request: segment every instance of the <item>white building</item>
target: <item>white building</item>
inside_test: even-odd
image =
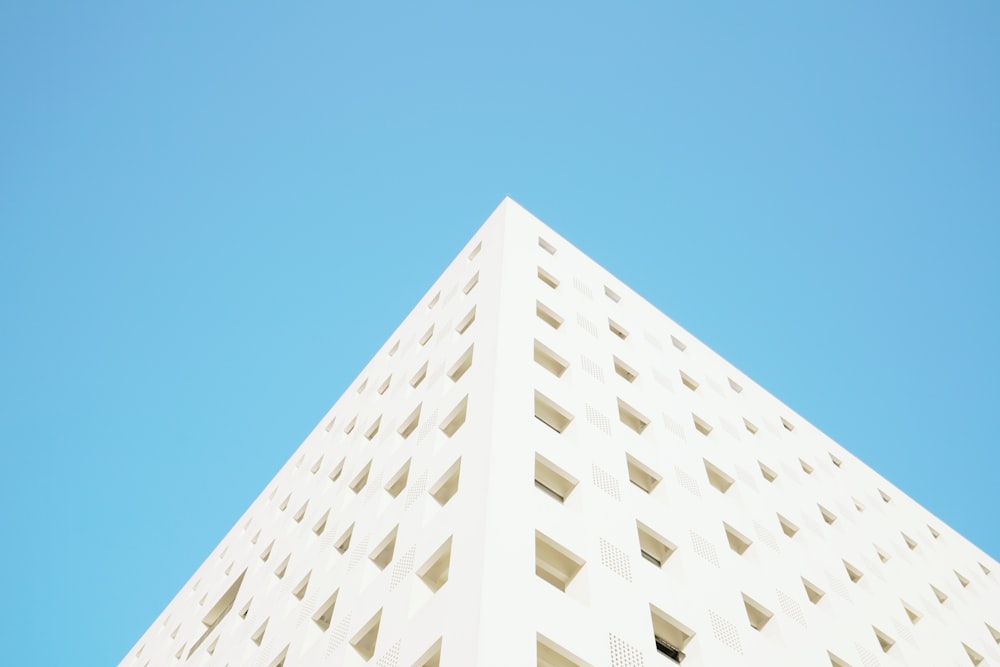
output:
[[[1000,665],[1000,565],[749,379],[511,200],[506,198],[122,662],[124,666],[190,665],[251,666],[373,665],[378,667],[578,665],[625,667],[758,665],[835,667]]]

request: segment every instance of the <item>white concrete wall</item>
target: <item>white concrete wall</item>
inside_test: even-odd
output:
[[[684,667],[732,665],[831,665],[830,652],[848,665],[972,665],[966,645],[991,664],[1000,664],[1000,619],[1000,565],[806,422],[512,201],[506,198],[209,558],[120,664],[125,665],[261,665],[349,665],[419,667],[439,639],[441,665],[535,665],[537,636],[566,656],[564,664],[627,667],[676,664],[655,650],[650,604],[694,633],[685,647]],[[535,575],[537,530],[585,562],[564,593]],[[533,485],[536,453],[579,481],[562,504]],[[450,538],[452,547],[448,582],[433,594],[415,573]],[[660,568],[641,557],[637,519],[676,548]],[[534,392],[540,391],[574,417],[561,434],[534,418]],[[246,574],[230,611],[197,646],[209,610],[245,569]],[[443,508],[428,493],[442,474],[461,459],[459,491]],[[350,643],[380,609],[381,619],[373,657],[367,664]],[[532,360],[536,339],[570,364],[559,378]],[[627,455],[661,478],[650,494],[629,482]],[[395,526],[399,526],[392,562],[381,571],[368,556]],[[453,407],[467,396],[467,420],[450,438],[439,428]],[[619,399],[641,413],[650,423],[639,435],[619,420]],[[750,627],[744,594],[773,616],[760,631]],[[474,343],[473,365],[456,383],[447,377],[447,370]],[[325,631],[311,619],[334,591],[339,591],[331,624]],[[734,480],[725,494],[708,483],[706,460]],[[564,321],[556,331],[536,316],[536,299],[560,315]],[[408,460],[407,485],[395,499],[384,487]],[[752,543],[742,555],[729,548],[724,522]],[[396,431],[419,402],[420,424],[407,439]],[[371,477],[358,495],[347,486],[370,459]],[[615,355],[637,374],[631,383],[614,372]],[[351,548],[341,555],[334,544],[352,523]],[[803,576],[825,593],[815,605],[807,598]],[[475,305],[476,321],[461,335],[454,328]],[[408,382],[426,360],[428,377],[415,389]],[[539,266],[561,282],[554,289],[536,277]],[[778,513],[799,528],[792,538],[783,533]],[[883,653],[873,627],[896,643]],[[624,341],[609,330],[609,317],[629,333]],[[292,594],[308,572],[310,581],[301,601]],[[311,530],[327,510],[330,516],[322,536]],[[380,430],[370,442],[363,434],[379,416]],[[844,560],[864,574],[856,583],[849,579]],[[290,554],[287,570],[280,580],[274,571]],[[682,371],[698,384],[694,391],[681,382]],[[480,279],[467,295],[462,290],[478,271]],[[418,341],[432,324],[435,332],[425,346]],[[837,518],[831,525],[824,521],[819,504]],[[706,435],[696,428],[694,415],[712,430]],[[251,638],[268,621],[259,647]],[[335,482],[328,476],[343,461],[343,472]],[[902,601],[921,617],[913,624]],[[760,463],[778,475],[766,481]],[[301,523],[293,517],[309,501]],[[939,603],[932,585],[948,597]],[[274,542],[266,562],[259,556]]]

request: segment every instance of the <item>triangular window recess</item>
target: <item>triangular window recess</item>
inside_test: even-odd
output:
[[[730,548],[735,552],[740,555],[744,554],[751,545],[752,541],[741,533],[725,522],[723,524],[724,528]]]
[[[369,460],[350,483],[349,487],[354,494],[359,494],[362,489],[364,488],[368,481],[371,467],[371,460]]]
[[[279,510],[283,512],[287,509],[289,502],[290,502],[291,494],[285,497],[285,498],[279,506]]]
[[[324,430],[328,433],[332,430],[336,422],[336,416],[334,416],[327,422],[324,428]]]
[[[367,385],[367,378],[365,378],[358,387],[356,391],[359,394],[363,393]]]
[[[265,562],[269,559],[272,550],[274,545],[274,540],[272,540],[260,555],[260,559]]]
[[[342,458],[334,467],[331,471],[328,477],[331,482],[334,482],[338,480],[342,472],[343,468],[346,458]]]
[[[767,466],[759,461],[758,462],[759,466],[763,477],[769,482],[774,482],[777,477],[777,473]]]
[[[377,391],[379,395],[384,395],[388,389],[391,383],[391,373],[383,382],[379,387]]]
[[[977,666],[983,663],[984,657],[964,643],[962,645],[966,652],[973,665]]]
[[[830,660],[832,667],[852,667],[851,665],[831,652],[827,651],[828,656]]]
[[[678,350],[682,351],[686,350],[687,345],[677,338],[671,335],[671,341],[673,346]]]
[[[781,417],[780,420],[783,426],[786,430],[790,432],[794,430],[795,426],[790,422],[783,417]]]
[[[711,485],[722,493],[726,493],[733,485],[734,479],[719,468],[707,460],[703,459],[707,477]]]
[[[343,555],[349,549],[355,523],[351,523],[350,525],[338,539],[334,545],[335,549]]]
[[[459,322],[456,327],[456,332],[461,335],[466,332],[476,319],[476,307],[474,306]]]
[[[705,421],[696,415],[692,413],[692,417],[694,425],[697,431],[703,435],[708,436],[711,432],[713,427]]]
[[[321,630],[325,631],[330,628],[339,592],[339,588],[320,606],[317,612],[313,615],[312,620],[319,626]]]
[[[793,537],[798,532],[799,528],[794,524],[790,521],[778,513],[777,516],[783,532],[789,537]]]
[[[316,461],[310,469],[311,474],[316,474],[320,470],[323,460],[322,454]]]
[[[761,632],[773,616],[773,613],[743,593],[742,597],[749,623],[752,628]]]
[[[204,604],[207,599],[207,593],[208,595],[207,591],[200,599],[198,603],[200,607],[205,605]]]
[[[419,345],[424,346],[427,344],[433,335],[434,331],[434,325],[431,325],[429,328],[418,341]]]
[[[178,633],[181,626],[181,624],[178,624],[170,635],[171,638],[176,639]]]
[[[736,382],[731,378],[727,378],[729,385],[733,391],[737,393],[741,393],[743,389],[741,385]]]
[[[388,354],[390,357],[394,356],[397,351],[398,351],[400,343],[401,342],[397,339],[390,349],[389,350]]]
[[[551,288],[556,290],[561,282],[558,279],[540,266],[537,269],[537,275],[540,280]]]
[[[550,348],[536,339],[534,342],[533,355],[534,362],[557,377],[561,377],[568,368],[569,363]]]
[[[812,604],[818,604],[825,594],[825,592],[816,585],[802,577],[801,580],[805,589],[807,597]]]
[[[268,667],[285,667],[285,662],[290,645],[286,645],[284,649],[269,663]]]
[[[428,362],[425,362],[417,371],[412,378],[410,382],[411,387],[415,388],[419,386],[423,381],[426,378],[428,366]]]
[[[459,458],[448,469],[434,485],[430,488],[429,493],[439,505],[444,506],[457,493],[459,486],[461,459]]]
[[[749,433],[754,434],[758,433],[758,427],[745,418],[743,418],[743,422],[746,429]]]
[[[647,493],[651,493],[661,480],[661,476],[645,465],[630,455],[626,454],[628,474],[630,482]]]
[[[185,644],[181,646],[181,647],[175,655],[175,658],[179,660],[183,657],[184,650],[186,647],[186,642]]]
[[[219,640],[219,636],[216,636],[206,649],[206,651],[209,655],[213,655],[217,646]]]
[[[620,339],[623,340],[627,339],[629,333],[626,329],[616,322],[609,318],[608,320],[609,330],[616,336]]]
[[[910,550],[914,550],[918,547],[916,541],[911,538],[904,533],[901,533],[905,543]]]
[[[685,657],[683,651],[695,635],[694,631],[689,628],[670,615],[651,604],[650,610],[656,649],[660,654],[665,655],[676,663],[681,663]]]
[[[856,499],[852,497],[852,501],[855,507],[858,512],[864,512],[865,510],[864,506]]]
[[[441,431],[449,438],[453,437],[456,433],[466,421],[468,404],[468,394],[459,401],[459,402],[444,419],[440,427]]]
[[[475,288],[479,281],[479,272],[477,271],[470,279],[463,288],[463,293],[467,295]]]
[[[640,552],[643,558],[652,563],[658,567],[662,567],[664,562],[675,552],[676,546],[657,533],[647,526],[636,520],[636,523],[640,546]]]
[[[824,521],[828,524],[832,525],[837,519],[836,515],[835,515],[821,505],[817,505],[819,509]]]
[[[813,466],[812,466],[800,458],[799,460],[802,470],[807,474],[812,474],[814,470]]]
[[[958,572],[954,571],[955,574],[960,583],[963,588],[969,586],[970,580]]]
[[[698,382],[682,371],[680,371],[679,374],[683,385],[692,391],[696,391],[700,385]]]
[[[629,383],[634,382],[638,374],[633,368],[616,356],[613,356],[613,364],[615,372]]]
[[[308,499],[296,513],[293,517],[293,519],[296,523],[300,523],[304,517],[308,506]]]
[[[553,256],[556,252],[556,248],[550,243],[539,236],[538,241],[539,246],[549,254]]]
[[[251,640],[258,646],[261,646],[266,630],[269,619],[266,619],[263,623],[251,636]]]
[[[275,570],[274,574],[277,578],[282,579],[286,573],[290,559],[290,554],[285,557],[285,558],[279,565]]]
[[[998,645],[1000,645],[1000,630],[998,630],[986,622],[986,626],[990,634]]]
[[[470,261],[474,260],[478,255],[482,249],[482,242],[480,241],[470,252],[467,259]]]
[[[903,607],[909,621],[914,625],[918,623],[921,619],[921,615],[915,611],[912,607],[905,602],[901,601]]]
[[[346,434],[350,434],[354,429],[357,421],[357,417],[355,416],[345,425],[344,432]]]
[[[356,634],[351,640],[350,644],[365,661],[369,661],[374,656],[380,625],[382,610],[380,609]]]
[[[440,667],[441,661],[441,651],[442,639],[440,636],[418,659],[412,667]]]
[[[449,369],[447,375],[452,382],[458,382],[471,367],[473,362],[474,350],[474,345],[470,345],[469,347]]]
[[[534,413],[536,418],[544,424],[558,433],[565,431],[573,420],[573,416],[551,399],[536,390],[534,393]]]
[[[327,510],[320,518],[317,522],[313,527],[312,530],[317,536],[321,536],[327,526],[330,510]]]
[[[311,576],[311,571],[305,575],[305,576],[296,586],[292,591],[292,595],[299,600],[303,599],[307,590],[309,581]]]
[[[558,329],[563,323],[563,318],[550,308],[539,301],[536,301],[536,316],[554,329]]]
[[[381,570],[384,570],[391,562],[393,558],[395,549],[398,529],[398,524],[378,545],[369,556],[370,560]]]
[[[409,438],[418,427],[421,413],[422,404],[418,404],[414,410],[404,419],[397,430],[397,433],[404,439]]]
[[[991,571],[987,566],[985,566],[982,562],[978,563],[985,575],[990,575]]]
[[[927,526],[929,530],[929,531],[934,539],[938,539],[940,536],[940,532],[933,527],[929,525]]]
[[[253,600],[252,596],[238,612],[239,619],[245,620],[248,616]]]
[[[943,592],[931,584],[930,586],[937,600],[942,604],[948,599],[948,596]]]
[[[858,569],[854,566],[849,563],[846,560],[842,560],[848,575],[852,582],[856,583],[863,577],[863,573]]]
[[[381,421],[381,415],[375,419],[375,420],[368,428],[365,432],[365,438],[371,442],[377,434],[379,430]]]
[[[231,561],[224,571],[225,575],[227,575],[228,576],[231,572],[234,565],[235,561]]]
[[[891,501],[891,497],[879,488],[878,492],[881,498],[885,503],[889,503]]]
[[[398,497],[400,493],[404,490],[407,484],[411,461],[412,460],[408,459],[399,470],[398,470],[384,487],[387,492],[394,498]]]
[[[620,399],[617,399],[619,416],[620,421],[629,428],[638,434],[642,434],[649,424],[650,420],[631,405]]]
[[[535,537],[535,547],[536,575],[558,589],[564,592],[585,564],[584,560],[550,538],[536,530]]]
[[[829,453],[829,455],[833,464],[839,469],[842,465],[842,461],[832,453]]]
[[[579,482],[554,463],[537,453],[535,457],[535,487],[554,499],[561,503],[563,503]]]
[[[876,545],[873,545],[879,558],[882,563],[886,563],[891,557]]]
[[[881,648],[884,653],[888,653],[895,643],[896,641],[877,628],[873,626],[873,630]]]
[[[605,285],[604,289],[606,296],[614,302],[617,303],[621,301],[621,296],[616,292],[609,287]]]
[[[432,592],[436,592],[447,582],[450,569],[450,561],[452,545],[452,539],[450,536],[427,560],[415,573]]]

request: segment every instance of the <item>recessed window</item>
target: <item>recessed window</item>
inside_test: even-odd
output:
[[[313,615],[312,619],[320,629],[324,631],[328,630],[331,624],[333,615],[336,605],[339,589],[338,589],[320,606],[317,612]]]
[[[781,417],[780,420],[783,426],[786,430],[790,432],[794,430],[795,426],[790,422],[783,417]]]
[[[566,472],[544,457],[536,452],[535,459],[535,487],[562,504],[579,482]]]
[[[467,417],[468,395],[465,395],[443,421],[440,427],[442,431],[449,438],[453,436],[465,422]]]
[[[534,403],[535,417],[558,433],[562,433],[572,422],[573,418],[566,410],[559,406],[553,401],[536,390],[534,393]]]
[[[393,558],[395,549],[398,530],[398,523],[383,539],[376,547],[369,556],[370,560],[381,570],[384,570],[391,562]]]
[[[679,372],[681,379],[683,385],[692,391],[696,391],[699,387],[699,383],[682,371]]]
[[[422,404],[418,404],[415,408],[403,421],[397,430],[397,432],[403,439],[407,439],[415,431],[419,424],[421,413]]]
[[[470,262],[478,255],[482,248],[482,242],[480,241],[470,252],[467,258]]]
[[[450,536],[427,560],[415,573],[432,592],[436,592],[448,581],[452,544],[452,539]]]
[[[888,653],[895,643],[895,640],[890,637],[885,633],[876,627],[873,626],[873,630],[875,634],[880,646],[884,653]]]
[[[890,556],[881,549],[877,545],[873,545],[879,558],[882,563],[886,563],[890,560]]]
[[[400,493],[404,490],[407,484],[411,464],[411,460],[409,458],[393,476],[385,486],[385,490],[394,498],[398,497]]]
[[[830,458],[832,462],[836,467],[840,468],[842,465],[842,461],[832,453],[829,453]]]
[[[986,576],[990,575],[991,571],[988,567],[983,564],[984,563],[979,562],[978,564]]]
[[[473,361],[474,345],[471,345],[452,366],[447,373],[448,377],[454,382],[458,382],[471,367]]]
[[[261,553],[260,558],[263,562],[267,562],[272,552],[275,541],[273,539]]]
[[[285,558],[277,567],[274,572],[275,576],[279,579],[283,579],[287,571],[288,566],[290,561],[290,554],[285,557]]]
[[[1000,631],[990,625],[991,624],[985,623],[986,626],[990,634],[998,645],[1000,645]]]
[[[429,493],[439,505],[444,506],[457,493],[459,486],[461,459],[459,458],[445,471],[437,482],[430,488]]]
[[[327,525],[330,510],[327,510],[314,525],[312,529],[313,533],[319,536],[324,532]]]
[[[550,308],[539,301],[536,302],[536,316],[554,329],[558,329],[563,323],[563,318],[556,313]]]
[[[694,632],[671,616],[651,604],[650,609],[654,635],[655,646],[658,653],[667,657],[678,664],[682,662],[686,657],[683,651],[694,636]]]
[[[676,549],[675,545],[671,543],[662,536],[641,522],[636,521],[637,531],[639,540],[641,557],[658,567],[662,567],[663,563],[673,554]]]
[[[291,492],[285,498],[279,506],[279,511],[283,511],[282,512],[286,510],[290,501],[291,496]]]
[[[762,605],[743,593],[742,597],[750,626],[757,631],[761,631],[773,617],[773,613],[767,609]]]
[[[696,430],[707,437],[712,431],[712,426],[702,419],[696,415],[692,413],[692,417]]]
[[[261,646],[269,620],[270,619],[266,619],[250,637],[252,642],[258,646]]]
[[[580,571],[585,562],[581,558],[542,533],[536,530],[535,537],[535,547],[536,575],[553,586],[564,592]]]
[[[729,546],[735,552],[740,555],[744,554],[751,545],[752,541],[744,535],[728,524],[724,522],[723,524]]]
[[[322,454],[315,462],[310,469],[310,474],[316,474],[322,466],[323,458]]]
[[[538,667],[589,667],[587,664],[575,656],[559,645],[540,634],[536,634],[536,661]]]
[[[457,333],[461,335],[465,333],[475,320],[476,316],[476,307],[474,306],[460,321],[456,327]]]
[[[371,441],[377,434],[379,430],[381,421],[381,415],[368,427],[364,435],[367,440]]]
[[[428,301],[428,309],[433,309],[439,301],[441,294],[440,290]]]
[[[970,583],[970,580],[958,572],[953,570],[962,587],[968,587]]]
[[[463,293],[467,295],[475,288],[479,281],[479,272],[477,271],[470,279],[463,288]]]
[[[426,361],[418,370],[410,381],[410,385],[414,388],[418,387],[423,381],[426,378],[428,366]]]
[[[855,507],[858,512],[864,512],[865,510],[864,506],[856,499],[852,497],[852,501]]]
[[[879,488],[878,492],[883,502],[887,503],[891,502],[891,497]]]
[[[539,237],[538,240],[539,247],[540,247],[548,253],[552,255],[556,254],[556,248],[550,243],[543,239],[544,238]]]
[[[799,462],[802,469],[806,474],[812,474],[814,470],[813,466],[812,466],[800,458]]]
[[[351,640],[350,644],[365,661],[371,660],[375,653],[376,644],[379,632],[382,610],[380,609],[355,635]]]
[[[807,597],[812,604],[818,604],[825,594],[825,592],[817,586],[803,577],[801,578]]]
[[[344,431],[345,434],[350,434],[354,430],[356,423],[357,418],[356,416],[350,420],[345,426]]]
[[[708,461],[703,459],[707,477],[712,486],[722,493],[726,493],[730,489],[734,482],[734,478],[728,475],[715,465]]]
[[[367,385],[367,383],[368,379],[366,377],[360,384],[357,389],[356,392],[359,394],[363,393]]]
[[[832,525],[837,519],[836,515],[835,515],[821,505],[817,505],[818,508],[822,516],[824,521],[828,524]]]
[[[303,599],[307,590],[310,577],[311,577],[311,570],[305,576],[292,590],[292,595],[299,600]]]
[[[557,377],[561,377],[568,368],[569,363],[549,348],[537,340],[534,340],[534,361],[542,367],[553,374]]]
[[[621,296],[606,285],[604,288],[605,294],[611,300],[616,303],[620,302]]]
[[[903,538],[906,545],[910,550],[914,550],[918,547],[916,541],[911,538],[904,533],[900,533]]]
[[[851,665],[831,652],[827,651],[828,656],[831,662],[832,667],[852,667]]]
[[[442,639],[440,636],[429,649],[428,648],[414,664],[412,667],[440,667],[441,661],[441,651]]]
[[[390,349],[388,353],[390,357],[394,356],[394,354],[398,351],[400,343],[401,342],[397,339],[394,343]]]
[[[660,481],[662,477],[629,454],[626,455],[628,473],[630,482],[647,493],[651,493]]]
[[[743,387],[731,378],[727,378],[729,385],[733,391],[737,393],[742,393]]]
[[[434,325],[431,325],[425,333],[421,337],[418,341],[419,345],[424,346],[429,342],[433,335],[434,331]]]
[[[371,460],[369,460],[357,474],[348,487],[357,495],[364,487],[367,483],[371,467]]]
[[[940,536],[940,532],[936,530],[936,529],[929,525],[927,527],[931,534],[934,539],[938,539]]]
[[[383,382],[379,387],[377,391],[378,391],[379,395],[384,395],[388,389],[390,385],[391,381],[391,374]]]
[[[341,475],[344,465],[346,459],[342,458],[334,467],[331,471],[328,477],[331,482],[337,481]]]
[[[971,648],[963,642],[962,645],[966,652],[973,665],[976,666],[982,664],[984,659],[983,656]]]
[[[330,432],[333,428],[335,424],[336,420],[336,416],[332,417],[330,421],[326,423],[325,430],[326,432]]]
[[[630,383],[635,381],[638,372],[632,368],[616,356],[613,356],[614,369],[616,373]]]
[[[777,517],[781,526],[783,533],[790,538],[794,536],[799,530],[798,526],[793,523],[786,518],[777,513]]]
[[[619,324],[613,320],[609,318],[608,321],[609,329],[614,335],[623,340],[627,339],[629,332],[623,327]]]
[[[351,523],[341,536],[337,540],[334,545],[335,549],[342,554],[346,553],[350,546],[354,528],[354,523]]]
[[[763,463],[758,460],[758,464],[761,471],[763,477],[769,482],[773,483],[777,477],[777,473]]]
[[[942,604],[947,601],[948,597],[945,593],[936,587],[930,584],[930,588],[931,588],[937,600]]]
[[[856,583],[863,577],[863,573],[857,568],[849,563],[845,560],[842,560],[849,577],[852,582]]]
[[[295,514],[293,517],[293,522],[300,523],[304,517],[308,506],[308,499]]]
[[[918,623],[922,617],[919,613],[915,611],[912,607],[905,602],[901,601],[903,607],[909,621],[914,625]]]
[[[640,435],[649,424],[649,419],[636,410],[636,409],[619,398],[617,399],[619,411],[619,417],[621,422]]]
[[[679,350],[682,351],[686,350],[687,345],[675,337],[671,335],[671,341],[674,347]]]
[[[558,288],[560,281],[550,273],[545,270],[542,267],[538,267],[537,272],[538,278],[545,284],[551,288],[554,289]]]

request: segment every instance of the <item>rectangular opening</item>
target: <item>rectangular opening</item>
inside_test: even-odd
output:
[[[457,333],[461,335],[465,333],[475,320],[476,316],[476,307],[474,306],[459,322],[456,328]]]
[[[684,386],[692,391],[696,391],[700,385],[692,378],[688,375],[682,371],[679,372],[681,379],[682,383]]]
[[[480,252],[482,248],[482,241],[476,244],[467,257],[468,261],[473,261]]]
[[[443,421],[440,427],[442,431],[447,437],[451,438],[465,422],[467,416],[468,394],[459,401],[459,402],[451,411]]]
[[[616,292],[606,285],[604,288],[605,295],[614,302],[617,303],[621,301],[621,296]]]
[[[428,366],[428,362],[424,362],[424,363],[418,370],[410,381],[411,387],[415,388],[419,386],[423,381],[426,378]]]
[[[622,340],[628,339],[629,332],[623,327],[619,324],[613,320],[609,318],[608,321],[609,330],[616,336]]]
[[[459,486],[461,459],[459,458],[446,470],[435,484],[430,488],[429,493],[439,505],[444,506],[457,493]]]
[[[371,460],[369,460],[350,483],[349,488],[357,495],[364,487],[367,483],[369,476],[371,465]]]
[[[895,643],[895,641],[885,633],[876,627],[872,627],[881,648],[884,653],[888,653]]]
[[[380,428],[381,416],[379,416],[368,428],[365,432],[364,436],[367,440],[371,441],[377,434]]]
[[[331,471],[328,477],[331,482],[337,481],[341,475],[344,465],[346,459],[342,458],[334,467]]]
[[[360,656],[366,661],[371,660],[374,655],[380,624],[382,610],[380,609],[355,635],[350,642],[351,645]]]
[[[663,563],[673,554],[676,549],[676,545],[672,544],[662,536],[643,523],[637,520],[636,524],[640,547],[641,556],[647,561],[658,567],[662,567]]]
[[[671,335],[671,341],[674,347],[679,350],[682,351],[686,350],[687,345],[675,337]]]
[[[344,433],[349,435],[355,427],[357,418],[356,416],[346,424],[344,429]]]
[[[813,466],[812,466],[800,458],[799,462],[802,469],[806,474],[812,474],[814,470]]]
[[[541,634],[536,634],[536,661],[537,667],[588,667],[590,666],[565,649]]]
[[[576,487],[578,481],[562,469],[536,452],[535,459],[535,487],[562,503]]]
[[[584,563],[582,559],[540,532],[536,530],[535,537],[535,547],[536,575],[558,589],[565,592],[567,588],[580,571]]]
[[[397,432],[403,439],[407,439],[415,431],[419,424],[421,413],[422,404],[418,404],[415,408],[403,421],[397,430]]]
[[[758,427],[750,422],[745,418],[743,418],[744,425],[747,431],[755,435],[758,431]]]
[[[817,586],[803,577],[801,578],[807,597],[812,604],[818,604],[820,600],[824,597],[825,592]]]
[[[742,594],[743,601],[750,626],[757,631],[762,631],[773,616],[772,612],[768,610],[762,605],[746,595]]]
[[[534,393],[534,403],[535,417],[558,433],[562,433],[570,424],[574,417],[550,399],[536,390]]]
[[[534,341],[534,361],[551,373],[557,377],[561,377],[568,368],[569,363],[558,355],[552,350],[537,340]]]
[[[473,361],[474,345],[470,345],[469,347],[450,368],[447,373],[448,377],[454,382],[458,382],[470,368]]]
[[[837,519],[836,515],[835,515],[830,511],[825,508],[821,505],[817,505],[824,520],[827,524],[832,525]]]
[[[418,341],[419,345],[424,346],[428,343],[433,335],[434,331],[434,325],[432,324],[428,329],[421,337]]]
[[[744,554],[751,545],[752,541],[727,523],[724,522],[723,524],[729,546],[735,552],[740,555]]]
[[[539,246],[549,254],[554,255],[557,249],[550,243],[545,240],[539,236],[538,241]]]
[[[556,313],[550,308],[539,301],[536,301],[536,316],[554,329],[558,329],[563,323],[563,318]]]
[[[320,629],[324,631],[328,630],[331,624],[333,615],[336,605],[339,589],[338,589],[323,603],[312,617],[312,619]]]
[[[783,417],[780,417],[782,425],[786,430],[790,432],[794,430],[795,426]]]
[[[849,577],[852,582],[856,583],[863,577],[863,573],[857,568],[849,563],[845,560],[842,560]]]
[[[379,395],[384,395],[388,389],[390,385],[391,381],[391,373],[383,382],[379,387],[377,391]]]
[[[463,288],[463,293],[467,295],[475,288],[479,281],[479,272],[477,271],[470,279]]]
[[[692,417],[695,428],[699,432],[703,435],[708,436],[712,430],[712,426],[702,419],[696,415],[692,413]]]
[[[649,419],[643,415],[633,407],[618,397],[617,401],[620,421],[632,430],[639,434],[643,432],[649,424]]]
[[[392,561],[396,544],[396,540],[398,531],[398,523],[383,539],[368,557],[380,570],[384,570]]]
[[[741,385],[736,382],[731,378],[727,378],[729,385],[733,391],[737,393],[741,393],[743,389]]]
[[[429,647],[411,667],[440,667],[441,661],[441,653],[442,639],[440,636],[430,648]]]
[[[551,288],[554,289],[558,288],[560,281],[547,271],[538,266],[537,273],[538,278],[545,284]]]
[[[763,463],[758,460],[758,464],[762,474],[766,481],[773,483],[777,477],[777,473]]]
[[[635,381],[638,372],[631,367],[616,356],[613,356],[614,368],[616,373],[630,383]]]
[[[650,609],[653,628],[655,646],[658,653],[667,657],[677,663],[681,663],[685,658],[683,651],[694,636],[694,632],[686,626],[682,624],[673,617],[651,604]]]
[[[352,535],[353,535],[354,523],[351,523],[341,536],[337,540],[334,545],[335,549],[342,554],[346,553],[350,546]]]
[[[398,497],[401,492],[405,489],[408,481],[408,476],[411,465],[411,459],[408,459],[393,476],[385,486],[385,490],[394,498]]]
[[[661,476],[629,454],[626,454],[627,466],[629,478],[630,482],[647,493],[651,493],[661,480]]]
[[[416,572],[418,577],[434,594],[447,582],[450,568],[450,560],[452,545],[452,539],[450,536],[426,561]]]
[[[778,513],[777,516],[783,533],[790,538],[794,536],[799,530],[798,526],[793,523]]]
[[[707,460],[703,459],[707,477],[712,486],[722,493],[726,493],[730,489],[734,482],[734,478],[724,472],[718,467]]]
[[[428,309],[433,309],[439,301],[441,294],[440,290],[435,293],[435,294],[429,301],[427,305]]]

